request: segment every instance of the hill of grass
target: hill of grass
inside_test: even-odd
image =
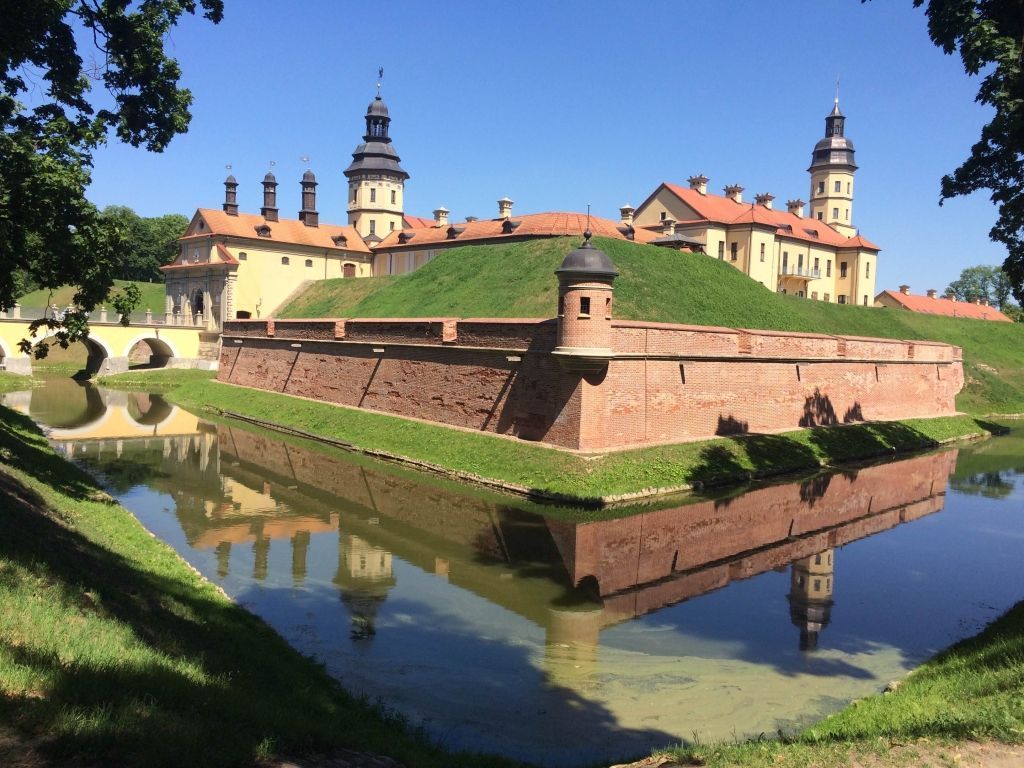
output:
[[[31,292],[19,298],[19,302],[23,308],[40,308],[54,304],[62,308],[70,304],[77,289],[75,286],[67,285],[54,290],[42,289]],[[115,291],[131,282],[138,287],[141,293],[141,301],[136,311],[144,312],[147,308],[152,309],[154,313],[163,313],[165,305],[165,289],[163,283],[155,283],[119,280],[115,280]]]
[[[622,241],[597,238],[594,242],[612,258],[622,275],[616,282],[616,317],[628,319],[734,327],[832,333],[906,339],[930,339],[963,347],[967,384],[958,399],[958,407],[972,413],[1024,413],[1024,325],[938,317],[888,309],[832,304],[776,294],[717,259]],[[282,317],[551,317],[557,302],[557,282],[553,273],[566,253],[579,243],[571,237],[488,246],[470,246],[449,250],[409,275],[358,280],[330,280],[315,283],[280,312]]]

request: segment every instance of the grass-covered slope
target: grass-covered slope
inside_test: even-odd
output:
[[[40,308],[54,304],[61,308],[67,307],[71,303],[77,290],[75,286],[66,285],[54,290],[42,289],[28,293],[18,299],[23,308]],[[114,280],[114,293],[129,283],[136,285],[141,293],[141,300],[135,311],[143,312],[147,309],[151,309],[155,313],[163,313],[165,305],[165,288],[163,283],[156,283],[132,281]]]
[[[717,259],[628,242],[599,238],[594,242],[610,256],[622,274],[616,282],[616,317],[626,319],[943,341],[963,347],[967,384],[958,401],[959,408],[972,412],[1024,413],[1024,325],[947,318],[887,309],[832,304],[776,294]],[[282,311],[282,317],[405,317],[413,316],[500,317],[553,317],[558,283],[553,273],[566,253],[578,244],[572,237],[489,246],[471,246],[449,250],[410,275],[359,280],[318,281]]]

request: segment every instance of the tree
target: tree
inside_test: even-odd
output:
[[[101,219],[111,225],[116,233],[122,238],[122,250],[120,256],[120,267],[115,277],[119,279],[141,281],[163,281],[163,276],[158,268],[173,261],[177,254],[177,238],[184,234],[189,222],[185,215],[171,214],[159,217],[141,217],[131,208],[124,206],[107,206],[100,214]]]
[[[980,265],[964,269],[957,280],[951,282],[947,288],[947,292],[952,292],[959,301],[971,301],[975,299],[987,299],[990,303],[1002,308],[1008,303],[1011,290],[1010,279],[1001,267]]]
[[[0,0],[0,189],[0,308],[10,308],[26,281],[46,289],[69,283],[80,287],[74,301],[86,312],[106,299],[120,265],[124,235],[103,218],[85,196],[95,149],[106,141],[108,133],[133,146],[160,152],[176,134],[186,131],[190,118],[191,93],[178,86],[180,67],[164,50],[165,37],[184,14],[195,15],[201,7],[204,17],[217,24],[223,15],[223,0],[145,0],[132,11],[127,0]],[[64,324],[48,320],[44,324],[57,329],[61,345],[88,333],[81,317]],[[80,54],[75,33],[91,38],[93,50]],[[89,99],[94,85],[106,90],[101,108]]]
[[[955,171],[942,179],[940,201],[988,189],[992,201],[998,205],[998,218],[990,233],[991,239],[1006,246],[1008,255],[1003,265],[1018,301],[1024,303],[1024,78],[1022,74],[1022,49],[1024,45],[1024,4],[1019,0],[927,0],[928,31],[933,42],[948,54],[958,53],[968,75],[983,75],[975,101],[995,108],[994,117],[982,128],[980,140],[972,147],[970,155]],[[926,0],[914,0],[915,7],[925,5]]]

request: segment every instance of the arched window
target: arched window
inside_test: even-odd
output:
[[[290,263],[290,258],[287,256],[282,256],[281,259],[281,264],[284,265],[289,265]]]
[[[311,259],[306,259],[305,262],[305,266],[310,269],[313,265],[313,260]]]

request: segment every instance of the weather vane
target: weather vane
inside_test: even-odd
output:
[[[270,160],[269,162],[269,166],[272,170],[276,165],[276,161],[274,160]]]
[[[836,81],[836,89],[835,102],[838,106],[839,101],[840,81],[840,76],[841,75],[837,74]]]
[[[382,65],[378,70],[378,81],[376,85],[377,87],[377,95],[380,96],[382,82],[384,71]]]

